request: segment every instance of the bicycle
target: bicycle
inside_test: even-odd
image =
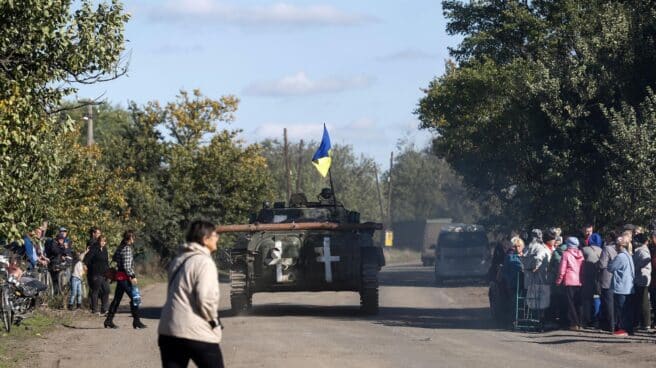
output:
[[[35,267],[28,271],[26,271],[24,276],[28,276],[33,278],[42,283],[46,286],[46,299],[51,298],[55,295],[54,285],[49,271],[47,266],[39,264],[38,263]],[[46,302],[48,300],[42,300],[42,302]]]
[[[13,319],[13,308],[11,300],[12,291],[12,287],[9,281],[9,274],[7,269],[9,262],[5,256],[0,256],[0,319],[2,323],[2,326],[6,332],[10,332]]]
[[[54,294],[58,293],[63,296],[67,295],[70,290],[70,280],[72,272],[72,263],[73,263],[71,258],[66,258],[63,260],[53,260],[51,266],[53,273],[56,273],[57,281],[57,290],[55,290],[55,286],[53,284],[52,289]]]

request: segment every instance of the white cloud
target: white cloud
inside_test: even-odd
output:
[[[342,144],[349,144],[355,146],[360,146],[363,144],[372,144],[384,142],[387,138],[384,130],[374,118],[367,117],[363,117],[353,121],[337,124],[329,122],[326,125],[333,143]],[[282,140],[283,135],[283,131],[286,127],[289,141],[298,141],[300,140],[320,142],[323,132],[323,122],[312,121],[300,123],[298,122],[291,123],[269,122],[256,127],[253,132],[253,137],[257,140],[261,140],[269,138]]]
[[[406,49],[400,51],[385,55],[378,58],[379,61],[388,62],[400,61],[415,60],[435,60],[438,56],[421,50],[415,49]]]
[[[277,80],[255,82],[247,86],[243,92],[248,95],[278,97],[308,95],[328,93],[335,93],[348,90],[365,88],[369,86],[373,83],[373,79],[366,76],[358,76],[347,78],[341,78],[335,77],[316,80],[310,79],[305,72],[301,71],[293,75],[284,77]]]
[[[282,140],[284,128],[287,128],[288,134],[288,139],[291,141],[298,141],[303,138],[305,141],[312,140],[320,140],[323,129],[323,125],[320,123],[293,123],[289,124],[281,123],[266,123],[259,126],[254,129],[254,134],[257,139],[260,140],[268,138]]]
[[[196,22],[203,21],[220,22],[243,26],[300,26],[304,27],[313,26],[352,26],[377,21],[374,17],[367,15],[342,11],[330,5],[320,5],[298,6],[285,3],[276,3],[265,6],[239,6],[216,0],[170,0],[164,5],[147,9],[146,12],[152,21],[169,21]]]
[[[364,116],[344,123],[327,121],[326,125],[333,144],[351,145],[357,154],[361,153],[376,160],[381,167],[387,167],[390,152],[395,151],[399,140],[415,144],[416,148],[424,148],[430,144],[432,136],[430,132],[416,129],[417,121],[409,121],[387,124],[371,117]],[[295,143],[303,139],[306,144],[311,141],[318,143],[321,139],[324,121],[288,122],[265,122],[251,130],[244,132],[249,142],[258,142],[268,138],[283,141],[283,129],[287,128],[289,141]]]

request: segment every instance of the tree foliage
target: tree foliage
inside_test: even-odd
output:
[[[391,213],[393,222],[421,220],[433,218],[451,218],[457,222],[473,223],[478,220],[480,215],[478,206],[470,198],[460,179],[444,160],[434,155],[427,149],[420,150],[412,144],[406,144],[401,150],[400,154],[395,156],[392,179]],[[383,180],[387,185],[389,182],[389,170],[383,176]]]
[[[497,211],[490,221],[511,226],[557,224],[574,227],[584,221],[596,221],[599,225],[612,226],[621,221],[645,222],[652,214],[639,208],[652,208],[655,184],[647,173],[653,171],[650,146],[643,143],[656,126],[649,112],[652,107],[651,92],[656,77],[653,17],[656,7],[652,2],[638,0],[612,1],[585,0],[495,1],[460,2],[443,1],[448,33],[462,35],[464,41],[450,52],[456,61],[448,64],[445,73],[430,83],[417,111],[423,127],[435,131],[434,151],[448,161],[468,186],[484,195]]]
[[[142,106],[132,103],[124,114],[110,115],[127,117],[125,121],[109,121],[116,126],[105,129],[109,132],[99,144],[103,152],[105,166],[118,173],[118,177],[131,183],[126,189],[126,205],[130,209],[132,218],[142,225],[141,232],[143,239],[150,244],[164,257],[169,257],[181,242],[188,224],[194,219],[203,218],[220,223],[241,223],[247,220],[249,212],[267,196],[269,188],[266,179],[266,163],[258,145],[247,145],[238,138],[239,130],[230,130],[226,128],[237,108],[238,100],[231,96],[224,96],[216,100],[205,96],[196,89],[191,94],[182,90],[176,100],[162,105],[154,100]]]
[[[38,223],[49,213],[48,198],[52,192],[53,184],[66,160],[58,158],[61,147],[55,142],[61,134],[71,131],[74,127],[71,121],[59,117],[55,112],[64,96],[74,93],[77,83],[93,83],[113,78],[123,73],[121,55],[124,48],[123,29],[128,18],[119,2],[101,3],[94,7],[92,1],[78,1],[74,7],[71,1],[15,1],[1,0],[0,5],[0,102],[0,205],[3,211],[0,220],[0,233],[15,239],[30,226]]]
[[[336,197],[346,207],[351,210],[360,212],[363,221],[382,221],[375,180],[374,161],[369,157],[355,155],[351,146],[334,144],[332,148],[332,162],[331,169]],[[329,178],[322,178],[310,161],[319,144],[312,141],[303,145],[299,142],[289,144],[290,173],[292,192],[304,192],[310,201],[318,195],[322,188],[330,187]],[[267,179],[272,183],[273,199],[277,201],[287,201],[287,176],[285,175],[284,146],[281,141],[268,139],[262,142],[263,151],[269,170]],[[297,191],[297,182],[300,184]]]

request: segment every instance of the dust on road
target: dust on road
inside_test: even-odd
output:
[[[225,327],[222,347],[227,367],[340,367],[531,367],[653,367],[656,362],[655,335],[642,335],[621,339],[603,333],[558,331],[544,334],[519,333],[495,330],[488,320],[486,287],[482,285],[468,286],[454,284],[438,287],[433,286],[431,269],[415,266],[388,266],[381,272],[381,307],[379,316],[365,317],[358,314],[359,297],[356,293],[340,292],[255,294],[253,314],[246,316],[229,316],[229,285],[222,284],[221,316]],[[144,289],[144,321],[149,327],[144,330],[133,330],[126,305],[117,318],[118,330],[102,329],[102,319],[79,311],[81,317],[69,326],[57,329],[31,348],[39,367],[132,367],[147,368],[160,366],[156,330],[160,308],[165,299],[165,284],[157,284]],[[25,362],[25,366],[33,367],[35,363]]]

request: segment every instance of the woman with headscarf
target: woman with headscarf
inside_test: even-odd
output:
[[[615,318],[616,322],[616,328],[613,334],[615,336],[624,337],[633,332],[633,322],[631,316],[630,300],[629,299],[634,290],[635,266],[632,258],[628,251],[630,241],[621,235],[616,241],[617,256],[610,262],[607,269],[612,274],[611,285],[611,289],[614,295]]]
[[[599,328],[599,323],[598,319],[600,303],[600,296],[601,292],[598,280],[599,270],[599,263],[602,250],[602,239],[600,235],[596,233],[592,233],[587,239],[587,244],[582,249],[584,260],[582,272],[582,286],[581,290],[582,304],[582,310],[581,321],[584,327],[588,327]]]
[[[635,267],[635,279],[634,284],[635,288],[634,301],[634,312],[635,320],[639,322],[639,327],[642,331],[651,328],[651,316],[649,296],[649,287],[651,280],[652,267],[651,262],[651,255],[648,246],[648,236],[643,233],[639,233],[634,236],[634,247],[633,260]]]
[[[557,285],[564,285],[566,294],[568,310],[569,328],[574,331],[580,330],[581,322],[581,300],[580,293],[582,284],[580,278],[583,261],[583,255],[579,248],[579,240],[575,237],[569,237],[566,239],[567,249],[563,254],[561,262],[559,275],[556,281]]]

